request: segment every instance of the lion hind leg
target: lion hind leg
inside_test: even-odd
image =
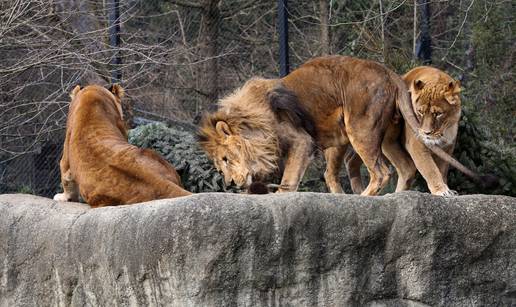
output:
[[[132,148],[132,151],[128,151],[124,155],[120,155],[112,161],[111,168],[121,176],[126,177],[125,182],[133,182],[134,185],[138,185],[140,188],[129,195],[126,195],[120,199],[124,204],[147,201],[154,199],[170,198],[189,195],[193,194],[183,188],[181,183],[181,179],[174,168],[164,159],[152,150],[137,148]]]
[[[382,143],[382,151],[387,158],[394,166],[398,175],[398,179],[395,192],[398,192],[408,190],[414,181],[417,170],[410,156],[404,148],[400,145],[399,140],[400,129],[398,125],[393,125],[388,128],[386,135]]]
[[[352,146],[355,151],[359,156],[367,168],[370,179],[366,188],[360,195],[369,196],[378,195],[381,190],[387,185],[390,175],[389,167],[381,149],[382,137],[384,129],[378,128],[373,125],[369,127],[360,125],[363,121],[359,118],[355,118],[354,121],[349,122],[346,126],[346,131]]]
[[[383,143],[382,146],[382,150],[384,154],[387,158],[394,166],[398,174],[398,178],[395,192],[398,192],[408,190],[414,181],[417,170],[411,158],[401,146],[397,143],[391,143],[387,144]]]
[[[375,160],[377,160],[373,163],[369,163],[365,161],[364,162],[369,172],[370,176],[370,180],[368,185],[365,190],[360,195],[371,196],[378,195],[382,189],[386,186],[390,177],[390,173],[389,168],[382,154],[379,154]]]
[[[371,196],[376,195],[387,185],[390,175],[389,167],[381,151],[381,146],[380,141],[374,142],[367,138],[368,137],[358,138],[350,137],[351,144],[353,145],[353,148],[360,157],[366,166],[370,176],[369,184],[361,194],[365,196]],[[349,132],[348,136],[352,136]],[[376,139],[380,140],[380,138]]]
[[[177,184],[173,183],[170,183],[168,189],[166,196],[170,198],[185,196],[192,195],[192,193],[186,190]]]
[[[362,181],[361,175],[360,168],[363,162],[359,155],[355,152],[351,146],[348,146],[348,149],[344,157],[346,167],[352,190],[354,194],[360,194],[363,192],[364,188]]]

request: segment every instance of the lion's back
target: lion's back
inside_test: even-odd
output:
[[[378,122],[387,122],[395,111],[395,98],[400,86],[405,87],[401,78],[384,66],[376,62],[347,56],[326,56],[313,59],[304,64],[283,79],[286,86],[294,91],[298,96],[300,102],[312,117],[316,127],[318,137],[317,142],[324,147],[336,146],[348,142],[345,126],[351,121],[359,123],[365,121],[364,116]]]
[[[91,206],[106,204],[116,205],[139,202],[166,197],[181,196],[183,192],[179,175],[171,165],[155,152],[147,149],[142,149],[128,143],[126,136],[125,125],[118,115],[118,111],[106,97],[103,88],[93,87],[71,105],[67,125],[68,142],[67,147],[71,171],[79,186],[80,193]],[[176,188],[179,195],[173,195]]]

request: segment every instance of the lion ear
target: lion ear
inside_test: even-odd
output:
[[[418,80],[415,80],[413,84],[414,88],[415,89],[419,91],[420,90],[422,90],[425,85],[425,84],[422,80],[416,79]]]
[[[418,79],[417,79],[413,81],[412,86],[408,91],[411,96],[412,101],[416,101],[418,100],[420,95],[421,95],[421,90],[424,88],[425,84],[422,80]]]
[[[110,86],[108,90],[113,93],[116,97],[120,99],[124,96],[125,92],[123,88],[117,83],[115,83]]]
[[[453,81],[449,82],[448,86],[448,90],[445,96],[445,98],[450,105],[455,105],[459,102],[458,95],[459,95],[461,91],[460,82],[458,79],[457,81]]]
[[[70,98],[73,100],[78,92],[81,90],[81,86],[79,85],[78,85],[71,91],[70,95]]]
[[[455,94],[459,94],[460,93],[462,89],[461,88],[461,82],[460,80],[456,80],[450,83],[451,85],[452,92]]]
[[[229,126],[226,122],[222,121],[218,121],[216,124],[216,127],[215,127],[218,134],[223,137],[227,137],[231,135],[231,132]]]

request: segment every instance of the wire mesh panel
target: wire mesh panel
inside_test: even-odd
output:
[[[464,108],[474,117],[482,118],[496,145],[514,153],[514,52],[516,48],[514,37],[513,4],[509,1],[428,1],[382,0],[358,1],[336,0],[295,1],[279,0],[197,0],[129,0],[89,1],[63,0],[49,1],[29,0],[25,1],[0,1],[0,192],[21,191],[50,196],[59,188],[58,161],[60,157],[70,91],[77,84],[108,84],[112,77],[119,80],[127,91],[124,107],[129,122],[134,117],[163,121],[172,120],[191,122],[218,99],[232,91],[253,76],[276,78],[281,73],[280,56],[286,54],[291,71],[312,57],[328,54],[350,55],[379,61],[401,74],[422,62],[431,63],[463,81],[465,88]],[[281,48],[280,29],[285,29],[288,37]]]

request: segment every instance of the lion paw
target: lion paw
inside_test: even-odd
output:
[[[68,197],[64,194],[66,193],[60,193],[56,194],[53,198],[53,200],[67,202],[65,201],[69,201]]]
[[[439,192],[434,195],[437,195],[445,197],[450,197],[459,195],[458,194],[458,192],[450,189],[449,189],[446,190],[441,192]]]

